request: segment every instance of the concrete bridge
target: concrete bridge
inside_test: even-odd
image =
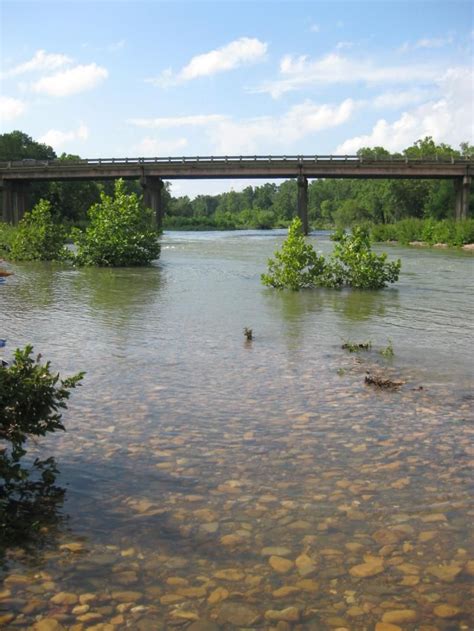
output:
[[[74,161],[24,159],[20,161],[0,162],[0,189],[3,193],[3,221],[17,223],[28,207],[28,192],[31,182],[50,181],[74,181],[126,179],[138,179],[143,188],[146,205],[154,210],[159,226],[162,220],[161,192],[164,180],[183,179],[296,178],[298,185],[298,212],[306,234],[308,230],[307,202],[308,196],[308,178],[357,178],[452,179],[456,194],[454,214],[457,219],[466,218],[468,213],[471,179],[474,168],[474,158],[439,159],[435,157],[429,159],[389,158],[371,159],[355,156],[301,156],[224,156],[88,159]]]

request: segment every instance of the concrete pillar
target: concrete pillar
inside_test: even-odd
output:
[[[456,221],[468,218],[469,211],[470,193],[472,177],[470,176],[465,176],[461,178],[457,178],[454,180],[455,198],[455,217]]]
[[[29,195],[30,183],[26,181],[20,181],[4,180],[2,189],[2,215],[3,221],[16,225],[17,225],[28,209],[29,201]]]
[[[297,177],[298,191],[298,203],[297,212],[302,224],[303,232],[304,235],[307,235],[309,231],[308,214],[308,181],[306,177],[302,175]]]
[[[146,176],[141,178],[140,183],[144,192],[144,204],[147,208],[151,208],[155,214],[157,230],[162,230],[163,212],[162,196],[161,194],[164,184],[160,177],[152,177]]]
[[[461,219],[468,219],[471,187],[471,183],[472,179],[471,176],[463,176],[462,187],[463,192],[462,196],[462,200]]]

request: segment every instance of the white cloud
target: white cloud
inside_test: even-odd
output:
[[[222,154],[243,153],[254,154],[262,151],[287,150],[295,143],[310,135],[323,130],[340,125],[349,120],[357,107],[357,103],[351,99],[347,99],[335,106],[325,104],[319,105],[308,100],[292,107],[281,116],[268,116],[237,120],[225,120],[212,127],[210,135],[215,151]]]
[[[320,32],[320,25],[316,23],[312,23],[310,27],[310,31],[316,33]]]
[[[14,119],[20,116],[25,112],[26,108],[26,104],[21,100],[9,97],[0,96],[0,121],[9,121]]]
[[[82,123],[76,130],[66,131],[67,132],[51,129],[39,138],[39,142],[52,146],[55,149],[60,148],[71,141],[82,140],[86,140],[89,136],[89,129]]]
[[[187,139],[183,137],[170,140],[158,139],[146,137],[135,147],[135,151],[141,156],[161,156],[174,155],[181,150],[187,147],[188,143]]]
[[[354,46],[354,43],[350,41],[340,41],[336,44],[335,49],[338,50],[339,50],[351,48]]]
[[[146,119],[133,119],[128,123],[152,129],[168,129],[186,127],[202,127],[208,139],[213,153],[225,155],[279,151],[290,151],[293,144],[319,131],[340,125],[349,120],[361,103],[349,98],[336,105],[320,104],[307,100],[292,107],[281,115],[239,119],[224,115],[196,115],[177,117]],[[170,141],[147,138],[142,143],[143,153],[172,155],[174,149],[181,149],[185,146],[183,137],[173,141],[164,148],[164,144]]]
[[[389,66],[378,65],[369,59],[351,59],[334,52],[312,61],[307,55],[296,57],[289,55],[284,56],[280,63],[280,72],[282,78],[272,81],[265,82],[254,91],[268,93],[277,98],[287,92],[304,88],[312,85],[363,82],[369,84],[392,83],[427,82],[439,76],[439,71],[432,66],[411,64],[407,65]]]
[[[40,79],[31,85],[33,91],[39,93],[57,97],[67,96],[89,90],[93,88],[107,78],[108,72],[104,67],[98,66],[95,62],[87,65],[78,65],[70,69]]]
[[[411,50],[422,49],[431,49],[440,48],[452,43],[454,38],[451,36],[446,37],[432,38],[422,38],[418,40],[412,44],[408,42],[404,42],[397,52],[405,53]]]
[[[170,68],[164,70],[158,78],[145,80],[159,87],[165,87],[205,76],[209,76],[245,65],[255,63],[263,60],[267,50],[267,44],[255,38],[242,37],[222,47],[194,57],[175,76]]]
[[[68,64],[72,63],[72,59],[65,55],[48,53],[44,50],[38,50],[30,60],[18,65],[3,73],[2,77],[11,77],[34,71],[47,71],[54,70]]]
[[[372,102],[377,109],[399,109],[406,106],[413,106],[427,99],[432,95],[433,91],[419,89],[415,87],[415,89],[403,91],[391,91],[385,92],[376,97]]]
[[[344,154],[355,153],[359,148],[367,146],[382,146],[391,151],[399,151],[409,146],[417,139],[432,135],[436,142],[445,142],[455,146],[464,141],[474,142],[474,127],[472,119],[472,107],[474,99],[473,86],[474,72],[469,68],[452,68],[445,72],[439,81],[440,98],[423,103],[414,109],[403,113],[398,119],[391,123],[384,119],[378,120],[372,129],[370,133],[348,139],[337,147],[336,152]]]
[[[186,126],[206,126],[213,123],[220,122],[228,118],[224,115],[212,114],[210,115],[196,115],[172,117],[166,117],[146,119],[131,119],[127,122],[136,126],[152,129],[155,128],[165,129],[170,128]]]
[[[444,38],[424,38],[417,41],[414,46],[416,48],[439,48],[444,46],[453,42],[452,36]]]
[[[113,42],[106,46],[106,50],[109,52],[116,52],[124,48],[126,43],[126,39],[122,39],[115,42]]]

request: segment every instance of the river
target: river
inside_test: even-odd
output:
[[[68,431],[41,440],[31,453],[55,456],[60,471],[58,483],[67,490],[54,523],[40,533],[32,550],[10,550],[5,557],[0,595],[0,622],[7,628],[24,628],[110,631],[114,629],[211,631],[245,628],[360,631],[397,629],[453,631],[474,628],[469,589],[474,574],[472,485],[473,255],[456,251],[385,246],[390,259],[402,258],[401,281],[382,291],[315,290],[290,293],[264,288],[259,281],[267,259],[284,238],[283,231],[170,232],[163,235],[160,261],[146,269],[74,269],[53,264],[9,265],[14,273],[0,289],[0,337],[9,340],[3,355],[30,342],[63,376],[85,369],[83,385],[73,393],[64,420]],[[364,383],[368,374],[397,382],[399,387],[385,389]],[[309,237],[319,251],[326,253],[333,247],[326,233]],[[340,347],[344,342],[371,343],[371,350],[351,354]],[[243,335],[244,326],[253,329],[251,342]],[[380,353],[392,345],[393,358]]]

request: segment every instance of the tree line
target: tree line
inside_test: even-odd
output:
[[[309,222],[313,228],[339,226],[346,227],[362,223],[389,224],[408,218],[441,220],[453,217],[455,199],[453,183],[449,180],[359,179],[318,179],[310,182],[308,188],[308,210]],[[164,228],[209,229],[264,228],[287,227],[296,214],[297,202],[297,184],[295,180],[285,180],[281,184],[269,183],[245,187],[241,192],[233,190],[215,195],[199,195],[192,199],[187,196],[173,197],[170,192],[170,183],[162,191],[165,215]],[[101,192],[111,196],[114,182],[52,182],[48,183],[33,183],[31,191],[31,207],[43,198],[49,201],[54,214],[65,223],[80,225],[86,223],[88,209],[100,201]],[[430,158],[447,159],[474,156],[474,147],[466,142],[456,149],[445,143],[438,144],[430,137],[424,137],[400,153],[391,153],[383,147],[359,149],[358,155],[365,158],[405,157],[426,159]],[[80,159],[78,155],[64,154],[58,156],[51,147],[37,142],[20,130],[0,135],[0,161],[31,159],[54,159],[69,161]],[[128,193],[142,194],[139,182],[129,182],[125,184]],[[474,196],[471,192],[470,215],[474,207]]]

